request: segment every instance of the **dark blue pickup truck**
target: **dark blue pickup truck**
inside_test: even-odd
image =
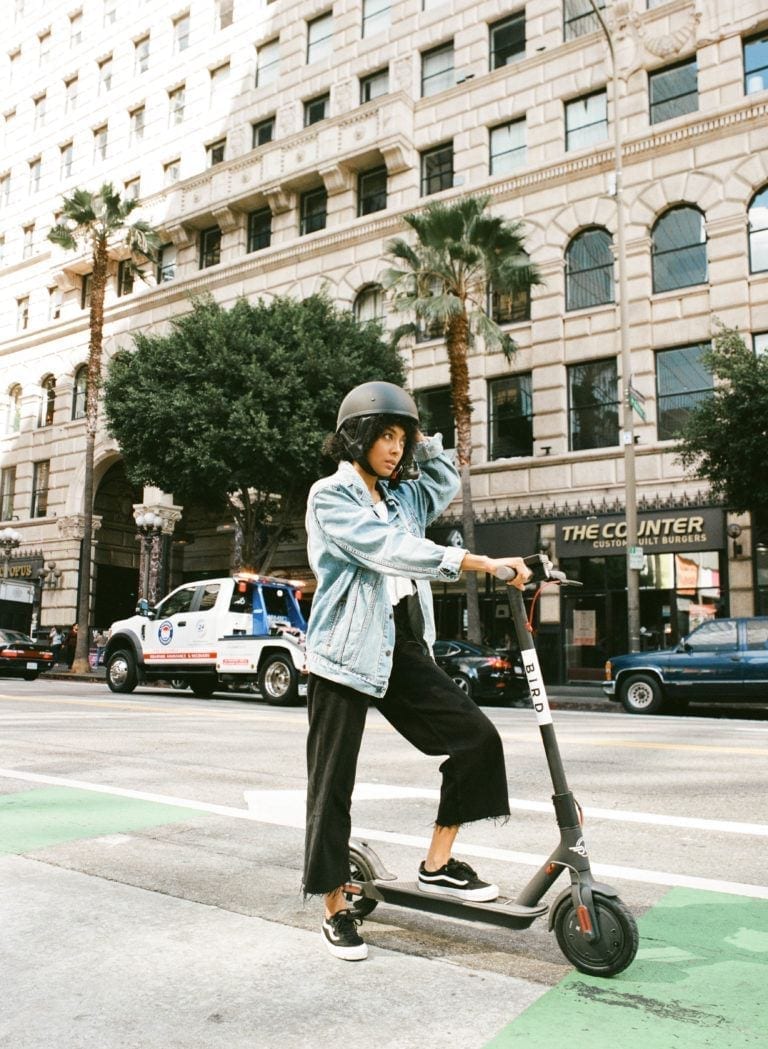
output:
[[[606,662],[603,689],[610,699],[621,702],[627,711],[634,714],[651,714],[670,709],[684,710],[689,701],[712,702],[768,703],[768,617],[712,619],[700,625],[673,650],[630,654],[613,657]]]

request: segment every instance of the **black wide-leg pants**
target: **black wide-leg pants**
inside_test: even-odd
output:
[[[440,767],[442,780],[436,825],[453,826],[485,818],[504,817],[509,814],[507,779],[501,738],[492,722],[428,655],[423,644],[413,638],[402,616],[396,616],[396,638],[391,676],[386,694],[376,701],[351,688],[311,674],[308,687],[309,732],[307,742],[308,786],[303,890],[306,895],[325,894],[336,889],[349,880],[348,846],[351,829],[351,800],[369,700],[403,737],[428,756],[448,755]]]

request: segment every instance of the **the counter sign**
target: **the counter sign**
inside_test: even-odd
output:
[[[169,621],[164,621],[159,625],[158,632],[158,639],[161,644],[166,645],[170,644],[173,637],[173,624]]]

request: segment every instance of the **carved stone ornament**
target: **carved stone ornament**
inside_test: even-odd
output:
[[[85,518],[83,514],[74,514],[63,517],[57,517],[57,526],[59,533],[62,538],[80,540],[84,537],[85,527]],[[102,519],[100,515],[94,515],[92,519],[92,529],[94,533],[101,527]]]

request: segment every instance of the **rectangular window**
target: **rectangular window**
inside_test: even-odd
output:
[[[199,245],[200,249],[199,258],[199,268],[202,269],[217,265],[221,260],[221,246],[222,234],[218,225],[201,231]]]
[[[744,41],[743,48],[744,78],[744,89],[746,95],[768,89],[768,31]]]
[[[79,81],[77,76],[73,76],[64,82],[65,92],[65,101],[64,112],[68,113],[75,109],[77,105],[78,87]]]
[[[61,294],[57,286],[48,287],[48,320],[53,321],[59,319],[60,315],[61,299]]]
[[[607,93],[603,90],[565,103],[566,129],[566,150],[571,151],[581,149],[606,140],[608,133],[607,104]]]
[[[158,254],[156,277],[157,284],[168,282],[174,279],[176,271],[176,247],[172,244],[165,244],[160,247]]]
[[[274,136],[275,122],[275,117],[270,117],[262,121],[252,124],[252,148],[256,148],[272,141]]]
[[[43,94],[34,99],[34,108],[33,127],[37,129],[45,126],[46,120],[47,98],[46,94]]]
[[[754,353],[759,356],[768,352],[768,332],[762,332],[760,333],[754,333],[752,339]]]
[[[117,283],[117,293],[118,297],[122,297],[131,294],[134,289],[135,276],[132,262],[128,259],[122,260],[118,263]]]
[[[655,124],[698,110],[697,60],[695,58],[649,75],[650,123]]]
[[[491,288],[489,296],[488,311],[496,324],[502,325],[521,322],[530,320],[531,312],[531,297],[529,288],[511,293],[502,293]]]
[[[329,11],[307,23],[307,45],[306,58],[308,64],[327,57],[331,54],[333,31],[333,13]]]
[[[234,0],[217,0],[217,20],[219,29],[224,29],[233,24],[234,18]]]
[[[489,460],[533,455],[533,414],[531,373],[525,373],[488,381],[489,410]]]
[[[29,324],[29,296],[24,296],[16,300],[17,331],[20,332],[26,330]]]
[[[305,102],[304,107],[304,127],[312,125],[325,119],[329,116],[330,97],[327,93]]]
[[[378,97],[387,94],[389,90],[389,80],[388,69],[385,68],[369,75],[360,78],[361,97],[360,95],[361,104],[371,101]]]
[[[276,38],[256,48],[256,68],[255,87],[262,87],[276,82],[279,70],[279,39]]]
[[[81,294],[80,301],[81,309],[85,310],[90,308],[91,300],[91,296],[92,278],[90,273],[82,275],[81,280]]]
[[[702,360],[709,347],[708,343],[690,345],[656,352],[656,374],[658,425],[658,440],[676,439],[694,407],[712,395],[713,385],[712,375]]]
[[[525,56],[526,42],[525,11],[521,11],[491,25],[489,32],[490,54],[490,69],[493,70],[509,64]]]
[[[93,135],[94,149],[93,158],[94,162],[105,160],[107,155],[108,137],[108,128],[106,124],[93,130]]]
[[[220,98],[229,80],[230,70],[230,64],[227,62],[210,71],[210,94],[212,100]]]
[[[363,0],[362,25],[362,34],[364,38],[385,30],[389,28],[391,5],[390,0]]]
[[[98,62],[98,92],[100,95],[110,91],[112,84],[112,80],[113,62],[111,56]]]
[[[144,136],[145,122],[145,108],[143,105],[129,112],[130,124],[129,141],[131,145],[141,142]]]
[[[426,196],[453,187],[453,144],[450,142],[421,153],[421,195]]]
[[[135,179],[127,180],[124,184],[124,195],[125,199],[130,199],[139,200],[141,189],[140,177],[133,178]]]
[[[30,513],[31,518],[43,517],[47,516],[49,487],[50,460],[33,462],[33,469],[32,499]]]
[[[451,390],[449,386],[416,391],[415,396],[419,411],[420,425],[424,433],[431,435],[442,433],[444,449],[456,448],[456,435],[454,414],[452,405]]]
[[[60,178],[66,178],[71,176],[73,167],[73,143],[70,142],[60,147]]]
[[[385,166],[381,166],[358,174],[358,216],[365,215],[385,209],[387,205],[387,170]]]
[[[39,48],[38,52],[39,58],[39,64],[41,67],[45,65],[50,57],[51,39],[51,33],[49,29],[40,34],[38,38],[39,42]]]
[[[496,175],[503,174],[517,169],[525,165],[526,159],[526,119],[517,119],[490,129],[490,175]]]
[[[453,40],[422,53],[421,92],[422,97],[429,97],[450,88],[455,85],[454,62],[454,51]]]
[[[29,193],[36,192],[40,189],[41,173],[41,160],[39,157],[29,162]]]
[[[187,49],[189,45],[190,25],[190,15],[187,13],[173,20],[174,52],[179,53]]]
[[[168,93],[169,107],[169,126],[179,125],[184,119],[185,101],[185,86],[181,85]]]
[[[150,36],[147,35],[134,42],[134,71],[137,75],[148,71],[149,65]]]
[[[207,167],[212,167],[221,163],[225,160],[226,140],[223,139],[211,144],[206,147],[207,163]]]
[[[568,367],[569,423],[569,448],[573,451],[619,445],[619,409],[616,360],[612,358],[606,360],[594,361]]]
[[[165,186],[169,186],[179,181],[180,175],[180,158],[176,158],[164,164],[163,168],[164,182]]]
[[[82,12],[79,11],[69,16],[70,28],[69,46],[72,48],[79,45],[82,41]]]
[[[12,520],[14,515],[14,505],[16,478],[16,466],[12,466],[3,468],[0,477],[0,520]],[[11,432],[10,427],[6,427],[6,432]]]
[[[598,31],[600,27],[599,20],[595,14],[590,0],[564,0],[563,10],[564,14],[564,39],[568,41]],[[605,0],[597,0],[597,6],[601,11],[605,9]]]
[[[0,177],[0,205],[7,206],[10,198],[10,190],[11,178],[10,174],[5,174]]]
[[[34,253],[34,241],[35,225],[32,223],[22,227],[23,239],[23,250],[22,257],[26,259],[31,257]]]
[[[104,0],[104,6],[103,23],[104,27],[114,24],[117,18],[117,14],[118,0]]]
[[[265,249],[271,245],[271,230],[272,216],[270,208],[266,207],[250,213],[248,217],[248,230],[247,249],[248,253]]]
[[[305,235],[325,228],[327,217],[327,193],[324,187],[319,188],[303,193],[300,199],[300,235]]]

